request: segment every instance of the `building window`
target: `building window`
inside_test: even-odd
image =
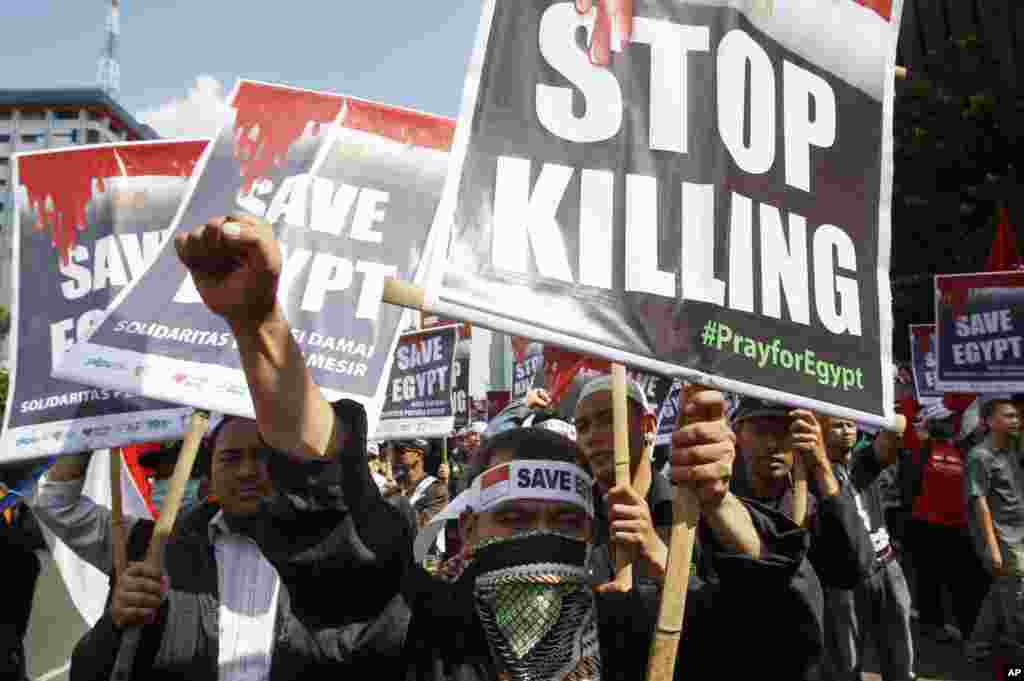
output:
[[[77,120],[79,116],[77,111],[72,110],[70,111],[65,110],[63,111],[57,111],[55,115],[57,120]]]
[[[45,111],[39,110],[23,110],[21,113],[21,120],[45,120]]]
[[[0,157],[0,166],[8,166],[9,164],[9,157]]]
[[[105,114],[97,112],[89,112],[89,120],[97,122],[105,120],[107,117]]]
[[[5,111],[0,111],[0,120],[11,120],[12,118],[12,112],[9,110],[3,110]]]
[[[38,143],[42,140],[43,136],[42,134],[22,134],[21,137],[21,142],[27,144],[34,144]]]
[[[86,131],[86,144],[95,144],[100,142],[100,134],[98,130],[90,129]]]
[[[5,178],[0,178],[0,187],[6,187],[8,184],[8,180]]]
[[[0,144],[3,144],[10,143],[12,137],[8,134],[0,134]]]

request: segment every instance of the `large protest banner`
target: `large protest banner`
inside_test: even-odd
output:
[[[124,143],[15,154],[13,161],[14,208],[11,357],[14,361],[0,450],[0,458],[5,461],[114,447],[134,442],[169,440],[183,436],[188,409],[125,393],[123,389],[96,389],[50,375],[68,349],[88,338],[119,290],[141,275],[170,235],[169,227],[187,187],[190,175],[208,140]],[[100,373],[128,366],[90,353],[82,361]]]
[[[486,0],[467,80],[448,182],[435,225],[451,239],[444,273],[429,278],[426,303],[433,312],[608,358],[647,370],[875,423],[892,422],[891,306],[889,284],[892,107],[895,51],[902,3],[878,12],[849,0],[821,3],[636,0],[632,39],[606,68],[592,65],[584,49],[595,15],[579,16],[573,2]]]
[[[454,428],[455,417],[453,407],[453,369],[457,338],[457,326],[447,326],[403,334],[399,340],[386,389],[385,398],[379,424],[373,437],[378,440],[408,437],[446,437]]]
[[[936,353],[937,346],[935,324],[911,324],[910,329],[910,347],[912,379],[915,400],[920,404],[941,400],[942,392],[937,388],[936,375],[936,368],[937,364]]]
[[[206,153],[172,226],[175,232],[189,230],[216,216],[242,211],[262,217],[273,225],[286,257],[279,290],[280,303],[315,381],[329,398],[350,397],[366,404],[372,428],[380,409],[383,385],[404,312],[379,303],[385,277],[415,281],[445,176],[454,124],[451,120],[327,93],[241,81],[230,98],[228,119]],[[252,417],[252,404],[229,326],[205,308],[173,247],[163,249],[151,267],[122,294],[88,343],[79,345],[58,368],[58,375],[100,386],[121,389],[220,412]],[[87,363],[93,356],[117,366],[100,370]]]
[[[1024,392],[1024,278],[1024,271],[938,275],[935,279],[935,300],[937,335],[937,359],[936,388],[941,392]]]

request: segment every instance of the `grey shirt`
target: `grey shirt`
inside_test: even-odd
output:
[[[966,463],[966,474],[964,478],[965,496],[971,505],[973,498],[984,496],[987,500],[997,538],[1006,545],[1019,545],[1024,543],[1024,471],[1014,448],[996,449],[989,438],[987,438],[969,451]]]

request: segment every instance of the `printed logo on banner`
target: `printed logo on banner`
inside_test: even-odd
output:
[[[436,228],[452,237],[445,273],[430,285],[434,311],[647,370],[880,424],[892,419],[891,303],[883,264],[888,263],[892,73],[901,7],[871,12],[856,3],[776,3],[769,13],[730,3],[636,3],[633,37],[607,68],[592,66],[579,40],[593,29],[594,15],[581,16],[571,2],[486,0],[478,33],[482,67],[467,79],[459,147],[454,158]]]

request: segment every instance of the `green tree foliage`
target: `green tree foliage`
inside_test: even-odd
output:
[[[930,322],[934,318],[932,274],[982,270],[994,235],[998,206],[1009,206],[1011,219],[1021,229],[1013,201],[1019,201],[1020,180],[1016,166],[1024,156],[1020,143],[1021,117],[1005,115],[1007,108],[1019,109],[1021,104],[1017,91],[1002,78],[994,46],[975,35],[949,38],[941,48],[930,52],[925,63],[912,70],[910,79],[898,85],[894,111],[894,175],[892,213],[892,258],[895,356],[905,358],[909,355],[906,324]]]

